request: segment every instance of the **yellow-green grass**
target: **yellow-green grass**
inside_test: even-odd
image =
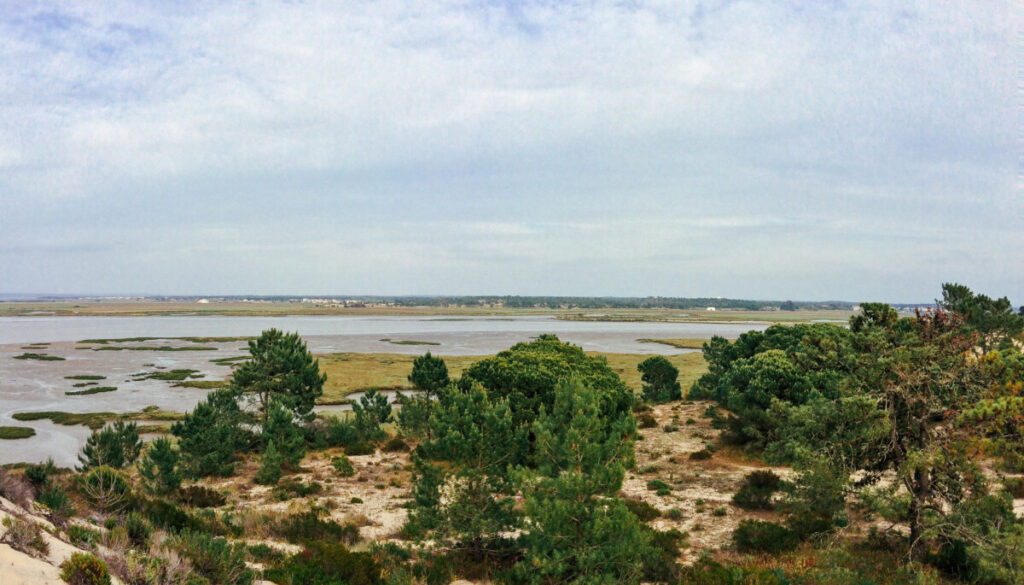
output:
[[[642,338],[637,340],[638,342],[645,343],[654,343],[666,345],[673,347],[687,349],[702,349],[703,345],[709,339],[703,338],[668,338],[664,339]]]
[[[412,389],[407,378],[411,371],[415,355],[380,353],[367,354],[355,353],[318,355],[321,370],[328,375],[321,404],[337,403],[348,394],[372,388],[385,389]],[[641,375],[636,366],[651,355],[589,352],[593,356],[603,356],[611,367],[633,391],[639,392],[641,388]],[[708,369],[700,352],[664,356],[680,370],[679,381],[685,390]],[[489,356],[442,356],[451,377],[457,377],[470,365]]]
[[[35,430],[29,427],[13,426],[0,426],[0,439],[7,440],[25,439],[36,435]]]
[[[72,413],[56,411],[22,412],[11,415],[16,420],[21,421],[50,420],[56,424],[68,426],[83,425],[93,429],[101,428],[108,422],[117,420],[172,421],[180,420],[185,415],[182,413],[162,410],[154,406],[150,406],[141,411],[125,413],[99,412],[87,413]]]

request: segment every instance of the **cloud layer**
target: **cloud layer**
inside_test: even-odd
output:
[[[0,21],[0,291],[69,293],[324,294],[480,293],[612,295],[716,295],[755,298],[930,300],[946,280],[1024,302],[1022,199],[1019,193],[1014,3],[727,2],[356,2],[64,3],[10,3]]]

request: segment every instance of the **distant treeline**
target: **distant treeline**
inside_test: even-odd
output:
[[[326,295],[314,299],[342,303],[385,304],[395,306],[412,307],[423,306],[452,307],[502,306],[509,308],[593,309],[701,309],[712,307],[717,309],[758,310],[835,309],[850,310],[854,303],[839,301],[811,302],[803,301],[753,300],[703,297],[690,298],[676,297],[602,297],[483,295],[458,296],[354,296]],[[296,302],[313,299],[310,297],[281,296],[223,296],[215,298],[226,300],[253,300],[275,302]],[[200,297],[152,297],[156,300],[196,299]]]

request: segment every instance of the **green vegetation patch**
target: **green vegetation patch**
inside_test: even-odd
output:
[[[187,380],[182,382],[173,384],[174,387],[180,387],[200,389],[214,389],[227,387],[229,383],[227,380]]]
[[[209,362],[221,365],[231,365],[243,361],[247,360],[251,357],[247,355],[241,355],[239,356],[235,356],[213,359]]]
[[[641,343],[654,343],[666,345],[677,348],[688,349],[702,349],[704,343],[709,340],[702,338],[669,338],[663,339],[645,338],[641,338],[636,340]]]
[[[45,411],[13,413],[12,417],[16,420],[21,421],[51,420],[53,423],[66,426],[83,425],[95,430],[103,427],[107,422],[121,420],[170,421],[180,420],[185,414],[163,410],[155,406],[149,406],[138,412],[121,413],[105,412],[81,413],[71,413],[59,411]]]
[[[13,426],[0,426],[0,439],[9,440],[23,439],[31,437],[36,434],[35,430],[29,427]]]
[[[118,343],[143,342],[159,340],[177,340],[195,343],[223,343],[237,341],[247,341],[255,338],[246,336],[234,337],[204,337],[188,336],[186,337],[141,337],[119,338],[97,339],[87,339],[78,341],[77,343],[86,344],[101,344]]]
[[[143,372],[132,375],[132,380],[137,381],[148,380],[152,379],[157,380],[177,382],[182,382],[189,378],[201,378],[205,376],[197,370],[189,369],[175,369],[164,372]]]
[[[65,376],[64,379],[75,380],[101,380],[106,379],[106,376],[100,375],[96,375],[89,374],[85,375],[79,375]]]
[[[110,386],[99,386],[95,387],[89,388],[83,390],[75,391],[68,391],[64,393],[69,396],[76,395],[88,395],[109,392],[116,391],[118,387]]]
[[[90,348],[79,348],[82,349],[91,349],[94,351],[120,351],[124,350],[141,351],[163,351],[167,352],[184,351],[217,351],[219,348],[206,346],[185,346],[177,347],[164,345],[156,347],[150,346],[111,346],[107,345],[105,346]]]
[[[415,340],[393,340],[389,338],[383,338],[378,341],[385,342],[396,345],[427,345],[438,346],[442,344],[438,342]]]
[[[46,354],[34,353],[27,352],[20,355],[14,357],[14,359],[24,360],[33,359],[31,360],[50,361],[64,361],[65,358]]]
[[[79,388],[84,387],[95,386],[99,383],[97,382],[81,382],[71,385],[74,387]]]

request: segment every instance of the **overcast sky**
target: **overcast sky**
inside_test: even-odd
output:
[[[1018,7],[1014,2],[637,1],[607,2],[44,2],[0,0],[0,293],[287,294],[518,294],[716,296],[761,299],[927,301],[939,296],[941,282],[957,281],[990,295],[1024,303],[1024,199],[1019,172]]]

